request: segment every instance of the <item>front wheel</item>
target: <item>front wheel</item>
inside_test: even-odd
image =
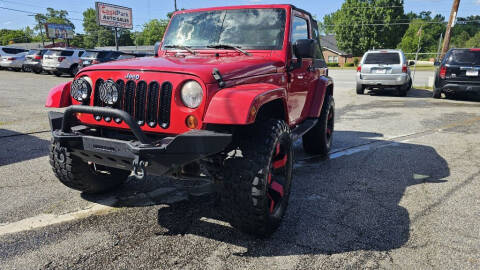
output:
[[[70,73],[73,77],[74,76],[78,73],[79,69],[78,65],[74,64],[70,69]]]
[[[92,163],[88,163],[73,155],[68,148],[59,146],[58,144],[52,143],[50,147],[49,159],[53,171],[62,184],[70,188],[87,193],[93,194],[106,192],[112,190],[125,182],[130,174],[130,172],[128,171],[103,166]]]
[[[292,143],[290,129],[283,120],[269,120],[264,122],[257,123],[240,131],[236,136],[234,148],[235,155],[227,158],[224,163],[225,175],[223,182],[223,189],[220,195],[222,208],[225,216],[233,226],[245,232],[261,237],[266,237],[272,233],[278,228],[287,208],[292,178],[293,156]]]
[[[322,109],[321,114],[316,125],[305,134],[302,138],[303,148],[306,153],[316,155],[327,156],[331,148],[333,137],[334,127],[335,105],[333,96],[326,96]]]
[[[58,77],[59,77],[63,74],[57,71],[53,71],[53,75],[57,76]]]

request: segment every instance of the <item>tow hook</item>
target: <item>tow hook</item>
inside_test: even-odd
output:
[[[135,178],[139,180],[143,180],[145,179],[147,174],[146,171],[146,167],[148,167],[148,161],[140,160],[139,161],[138,156],[132,163],[133,167],[133,171]]]

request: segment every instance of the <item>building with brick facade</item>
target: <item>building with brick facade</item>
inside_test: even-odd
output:
[[[344,66],[346,62],[347,63],[353,63],[353,59],[352,55],[343,51],[338,48],[336,39],[334,35],[324,35],[326,36],[321,36],[321,43],[323,50],[323,54],[326,62],[329,63],[338,63],[339,66]]]

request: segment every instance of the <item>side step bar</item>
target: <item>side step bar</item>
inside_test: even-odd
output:
[[[307,119],[301,124],[292,130],[292,140],[295,141],[299,139],[301,137],[316,125],[318,121],[318,119]]]

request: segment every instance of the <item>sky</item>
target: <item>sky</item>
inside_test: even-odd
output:
[[[254,4],[264,4],[289,3],[308,11],[320,19],[325,15],[334,12],[342,6],[343,0],[230,0],[177,0],[177,7],[186,9],[219,6]],[[82,21],[83,17],[82,13],[86,8],[95,8],[95,1],[89,0],[0,0],[0,7],[15,9],[31,12],[46,13],[46,7],[52,7],[56,9],[63,9],[69,11],[69,17],[75,25],[75,33],[83,33]],[[129,7],[133,9],[133,16],[134,30],[141,30],[143,24],[151,19],[165,19],[167,13],[174,9],[174,0],[101,0],[104,2]],[[408,12],[412,11],[417,13],[425,10],[430,11],[434,14],[440,13],[448,19],[453,0],[405,0],[405,11]],[[35,23],[34,18],[26,13],[2,9],[0,9],[0,29],[21,29],[27,26],[32,27]],[[458,16],[463,17],[480,14],[480,0],[461,0]]]

